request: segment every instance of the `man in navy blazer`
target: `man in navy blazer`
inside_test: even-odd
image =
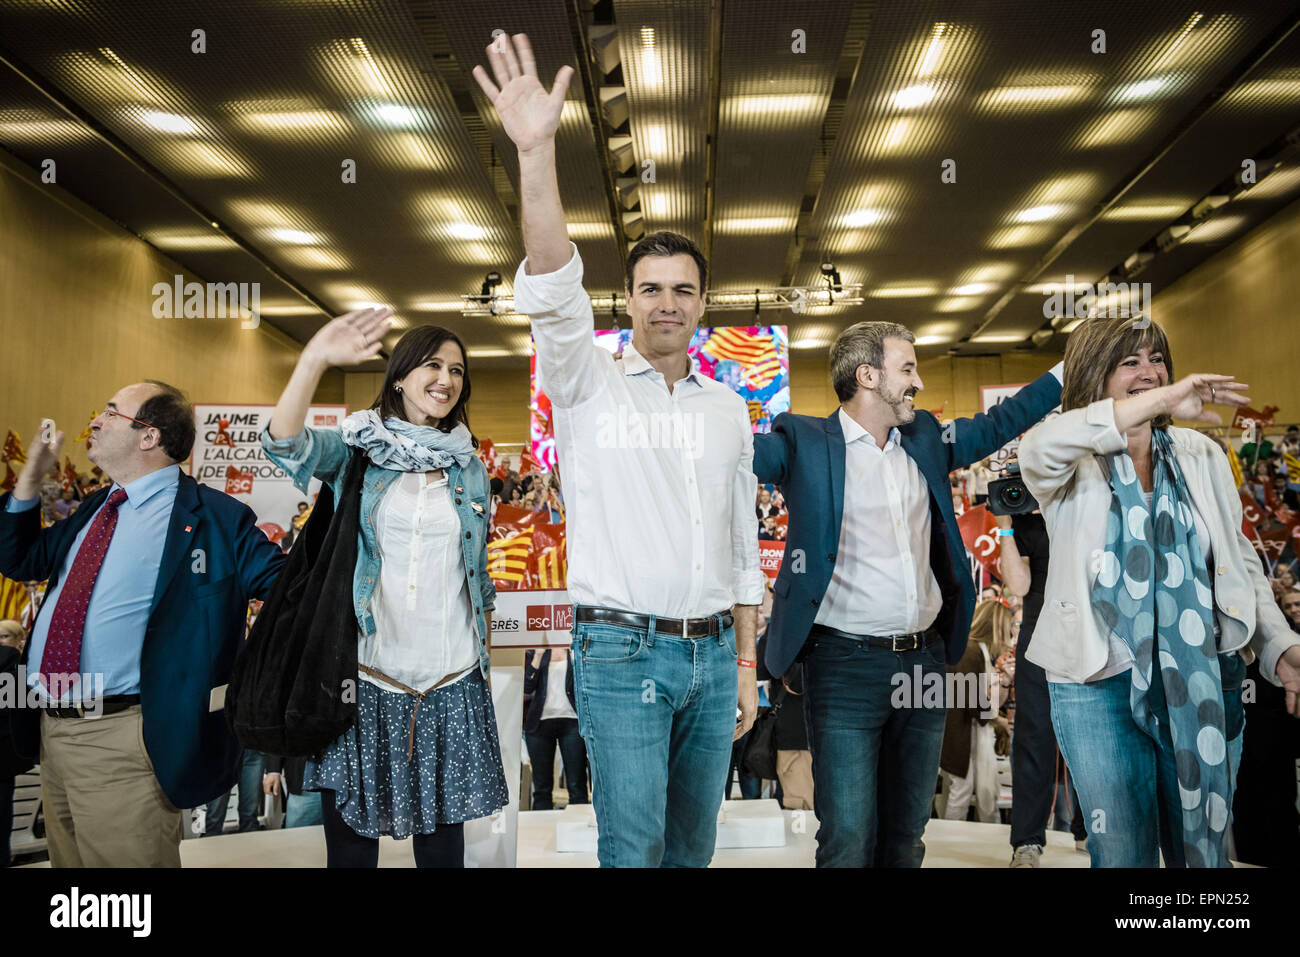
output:
[[[771,434],[755,435],[754,470],[760,483],[778,483],[790,510],[787,543],[767,634],[766,666],[773,675],[783,674],[796,659],[804,660],[804,704],[814,768],[814,806],[819,820],[817,866],[920,866],[925,850],[921,840],[935,788],[946,713],[943,701],[923,693],[964,651],[977,595],[952,505],[948,473],[982,459],[1026,430],[1060,403],[1059,365],[987,413],[941,425],[931,412],[914,409],[914,395],[922,389],[910,330],[889,322],[861,322],[843,331],[831,349],[831,375],[841,408],[826,419],[785,413],[776,418]]]
[[[144,382],[122,388],[92,423],[86,453],[114,482],[85,501],[73,516],[46,529],[40,528],[38,482],[57,459],[64,434],[34,444],[14,492],[0,497],[0,574],[19,580],[48,579],[47,595],[33,624],[24,661],[26,699],[11,712],[15,748],[40,760],[43,807],[52,866],[180,866],[181,808],[198,806],[233,787],[242,750],[222,714],[225,687],[244,637],[247,602],[267,594],[286,558],[259,529],[249,507],[182,474],[177,464],[190,456],[195,434],[193,408],[178,390],[159,382]]]

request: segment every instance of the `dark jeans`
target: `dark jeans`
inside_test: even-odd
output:
[[[814,809],[819,821],[817,867],[919,867],[924,857],[923,833],[930,815],[938,773],[946,714],[942,691],[946,669],[944,645],[937,640],[925,648],[899,653],[877,649],[847,638],[825,636],[813,632],[804,664],[805,684],[804,704],[814,774]],[[933,695],[923,695],[922,682],[934,682],[937,675],[940,691],[936,708]]]
[[[13,797],[15,785],[15,776],[11,774],[0,774],[0,836],[0,867],[8,867],[11,862],[11,836],[13,823]]]
[[[559,747],[562,759],[569,804],[588,804],[585,745],[579,732],[577,718],[552,718],[539,721],[537,730],[526,732],[525,737],[533,778],[533,810],[553,810],[553,771],[555,748]]]
[[[262,803],[263,794],[261,785],[265,758],[260,752],[246,750],[242,753],[240,777],[238,783],[238,833],[255,831],[259,828],[258,818]],[[208,803],[206,811],[204,837],[222,835],[230,795],[228,791]]]
[[[336,810],[334,790],[321,791],[321,807],[327,850],[327,868],[374,868],[378,866],[379,839],[357,835]],[[439,823],[435,832],[428,834],[415,834],[412,839],[416,868],[464,868],[464,823]]]
[[[738,777],[741,799],[748,800],[758,799],[761,795],[762,785],[762,778],[753,777],[746,774],[743,767],[744,752],[749,742],[751,732],[747,732],[742,737],[733,743],[731,763],[728,774],[727,784],[724,793],[724,800],[731,800],[733,775]]]

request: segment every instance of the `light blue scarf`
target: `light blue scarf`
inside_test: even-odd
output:
[[[361,449],[376,466],[396,471],[417,472],[444,469],[453,464],[463,469],[474,455],[472,435],[463,423],[458,423],[449,433],[430,426],[418,426],[394,416],[381,420],[376,410],[363,410],[347,416],[341,426],[342,438],[347,445]]]
[[[1213,619],[1213,595],[1203,553],[1197,541],[1190,497],[1167,430],[1155,427],[1153,434],[1153,490],[1151,510],[1147,508],[1132,460],[1127,451],[1106,455],[1113,492],[1107,523],[1106,547],[1092,591],[1092,607],[1103,634],[1116,633],[1134,653],[1130,702],[1135,723],[1156,740],[1161,720],[1167,723],[1174,750],[1183,820],[1170,822],[1171,833],[1182,838],[1186,867],[1228,867],[1223,842],[1232,804],[1221,675]],[[1152,689],[1152,661],[1158,657],[1160,672],[1156,689]]]

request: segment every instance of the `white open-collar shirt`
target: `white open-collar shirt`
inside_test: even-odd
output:
[[[669,391],[664,377],[630,345],[618,360],[594,342],[594,316],[583,283],[582,263],[575,246],[569,263],[552,273],[529,276],[521,263],[514,284],[516,310],[531,317],[541,385],[551,401],[561,482],[567,511],[568,589],[575,603],[675,618],[697,618],[728,610],[734,604],[760,604],[764,579],[759,564],[755,505],[757,484],[752,468],[752,432],[746,403],[727,387],[699,373],[696,366]]]
[[[894,636],[923,630],[933,623],[943,605],[940,590],[930,565],[931,521],[928,486],[917,465],[900,445],[900,431],[893,427],[883,449],[877,446],[874,436],[841,408],[838,413],[845,444],[845,478],[842,522],[832,578],[814,621],[854,635]]]

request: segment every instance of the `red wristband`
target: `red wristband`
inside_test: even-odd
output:
[[[737,658],[738,666],[756,669],[757,662],[744,659]]]

